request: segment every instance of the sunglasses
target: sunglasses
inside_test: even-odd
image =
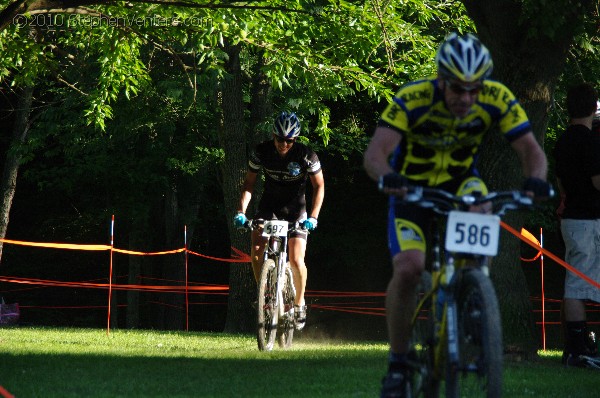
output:
[[[285,138],[275,135],[274,136],[277,141],[277,142],[282,143],[284,142],[288,144],[292,144],[294,143],[296,139],[294,138]]]
[[[475,95],[479,93],[482,90],[483,86],[482,84],[478,84],[473,86],[466,86],[462,84],[457,82],[453,82],[446,80],[446,86],[450,88],[450,90],[457,94],[461,95],[467,93]]]

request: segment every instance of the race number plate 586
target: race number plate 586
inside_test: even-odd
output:
[[[497,254],[499,238],[500,217],[492,215],[469,212],[451,211],[448,216],[445,246],[447,250],[454,252],[486,255],[493,256]]]
[[[265,236],[287,236],[288,222],[284,220],[269,220],[265,221],[262,235]]]

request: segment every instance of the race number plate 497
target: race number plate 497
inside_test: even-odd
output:
[[[445,246],[447,250],[454,252],[486,255],[493,256],[497,254],[499,238],[500,217],[492,215],[469,212],[451,211],[448,216]]]
[[[269,220],[265,221],[262,235],[265,236],[287,236],[288,222],[284,220]]]

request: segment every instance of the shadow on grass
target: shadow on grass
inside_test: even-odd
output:
[[[195,358],[122,357],[67,355],[3,355],[0,367],[0,384],[17,397],[241,397],[263,397],[267,396],[304,397],[375,397],[378,393],[380,379],[385,369],[381,351],[362,354],[349,358],[347,352],[342,353],[328,352],[329,358],[304,360],[293,352],[289,351],[285,353],[259,353],[265,358],[217,359]]]

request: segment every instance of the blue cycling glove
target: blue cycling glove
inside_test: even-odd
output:
[[[312,230],[316,229],[318,222],[316,218],[312,217],[309,218],[303,222],[302,226],[309,231],[314,231]]]
[[[234,226],[238,228],[243,228],[248,220],[244,213],[237,213],[234,217],[233,222]]]

